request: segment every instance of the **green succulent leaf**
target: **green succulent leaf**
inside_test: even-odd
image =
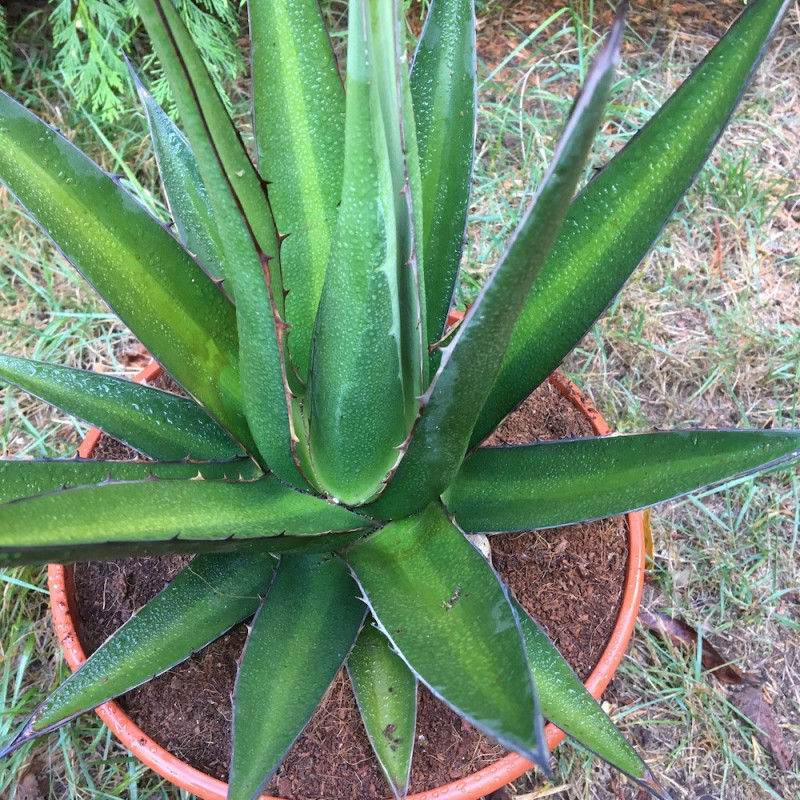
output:
[[[86,421],[152,458],[167,461],[176,461],[188,458],[196,460],[230,459],[245,455],[243,451],[219,425],[194,401],[134,382],[97,373],[0,354],[0,378],[5,380],[57,407]]]
[[[347,661],[347,667],[354,693],[371,745],[394,796],[400,800],[407,795],[414,744],[417,700],[417,680],[406,664],[391,648],[388,639],[369,623],[363,627]]]
[[[59,560],[66,563],[86,559],[185,552],[230,551],[248,549],[279,553],[294,549],[312,548],[312,552],[333,551],[353,539],[340,533],[369,527],[369,520],[341,507],[288,488],[270,475],[254,482],[221,482],[202,480],[152,480],[104,483],[99,485],[74,488],[13,501],[0,506],[0,567]]]
[[[377,493],[397,461],[396,448],[402,444],[417,412],[422,360],[419,313],[407,313],[409,266],[413,245],[413,232],[407,203],[406,176],[397,70],[401,64],[386,63],[379,52],[398,51],[402,22],[395,17],[397,4],[368,0],[350,5],[349,24],[344,173],[341,205],[315,326],[308,394],[311,458],[319,482],[329,494],[352,506],[367,501]],[[417,347],[408,347],[407,324],[416,329]]]
[[[286,320],[290,327],[288,341],[293,363],[303,380],[307,378],[313,327],[325,274],[342,186],[345,101],[343,87],[317,0],[273,0],[249,5],[252,44],[253,114],[261,178],[269,184],[269,194],[278,230],[287,237],[280,246],[282,280],[287,293],[285,304]]]
[[[290,407],[299,389],[288,387],[292,372],[286,357],[283,300],[277,233],[264,186],[218,94],[201,55],[170,0],[137,0],[137,5],[172,89],[220,230],[224,231],[223,240],[225,285],[235,298],[241,365],[241,378],[245,412],[258,449],[272,471],[290,484],[307,487],[308,483],[298,468],[294,449],[303,430],[293,431]]]
[[[600,518],[651,505],[742,474],[764,468],[797,456],[800,451],[800,432],[775,430],[682,430],[547,442],[522,446],[479,448],[468,458],[445,496],[446,506],[464,529],[471,531],[511,531],[550,527],[579,521]]]
[[[196,158],[186,137],[145,88],[135,73],[131,70],[142,108],[146,117],[165,195],[179,236],[186,249],[194,255],[209,275],[216,280],[223,279],[222,265],[224,260],[221,234],[214,219],[208,194],[202,181]]]
[[[255,612],[271,581],[276,562],[275,557],[267,553],[199,555],[157,595],[122,626],[34,712],[22,730],[4,750],[3,755],[28,741],[52,730],[76,716],[128,691],[179,663]]]
[[[473,0],[435,0],[430,5],[411,70],[410,85],[413,99],[422,183],[423,232],[421,245],[425,266],[425,290],[427,313],[428,344],[432,345],[443,335],[463,249],[472,178],[476,116],[476,53]]]
[[[788,0],[764,0],[750,5],[687,80],[619,154],[615,156],[574,201],[558,237],[525,304],[496,380],[473,433],[471,447],[481,442],[501,420],[553,371],[603,312],[650,249],[674,209],[707,158],[749,82],[789,4]]]
[[[164,480],[186,480],[201,477],[205,480],[251,481],[264,476],[257,464],[247,457],[228,461],[200,463],[194,462],[165,463],[149,461],[101,461],[92,459],[46,460],[0,459],[0,504],[70,487],[90,486],[110,480],[123,481],[143,481],[149,478],[156,478]]]
[[[450,521],[439,504],[433,504],[416,517],[393,522],[352,546],[343,555],[360,585],[371,612],[391,644],[418,677],[440,698],[482,731],[549,771],[541,718],[516,614],[507,596],[507,590],[486,561]]]
[[[544,716],[560,729],[663,800],[669,800],[669,796],[659,785],[647,766],[584,686],[547,636],[515,599],[513,603],[518,615],[534,683],[536,687]]]
[[[336,558],[321,559],[301,556],[283,556],[272,584],[252,625],[238,674],[235,691],[233,734],[233,752],[228,800],[254,800],[304,727],[350,651],[366,613],[356,585],[344,564]]]
[[[81,273],[170,374],[249,450],[254,449],[242,410],[234,306],[173,237],[111,177],[84,156],[71,143],[9,97],[0,92],[0,174],[5,185]]]
[[[210,77],[203,57],[170,0],[136,0],[136,4],[170,86],[213,210],[235,208],[234,214],[227,210],[224,218],[218,220],[218,227],[224,232],[223,243],[227,242],[233,232],[223,225],[223,221],[234,222],[237,240],[243,230],[251,258],[261,252],[270,257],[278,256],[277,234],[264,186],[230,117]],[[231,280],[228,270],[236,266],[225,261],[225,277]]]
[[[394,40],[399,66],[395,79],[399,101],[397,125],[400,134],[397,148],[402,155],[395,158],[404,168],[395,181],[399,186],[400,210],[398,215],[404,232],[404,246],[400,255],[406,254],[399,268],[402,348],[406,354],[403,361],[407,425],[411,425],[416,417],[419,397],[430,380],[430,361],[428,353],[428,328],[425,280],[426,265],[422,243],[424,236],[424,219],[422,177],[413,98],[407,61],[408,48],[405,36],[406,26],[402,3],[394,3],[397,15]]]
[[[598,57],[575,104],[551,165],[500,263],[492,274],[451,341],[443,351],[440,366],[422,400],[420,417],[407,450],[389,486],[374,507],[375,515],[395,518],[417,510],[439,496],[456,474],[467,450],[473,426],[490,391],[525,298],[544,261],[568,208],[604,109],[622,36],[623,24],[621,17],[616,20],[608,41]]]

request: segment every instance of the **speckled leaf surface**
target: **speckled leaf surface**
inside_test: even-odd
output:
[[[198,164],[190,145],[183,133],[158,104],[132,71],[141,105],[146,117],[163,187],[173,220],[181,241],[212,277],[218,280],[223,278],[222,264],[224,257],[220,232],[214,219],[208,194],[202,181]]]
[[[347,669],[361,716],[373,750],[395,797],[401,799],[407,794],[415,737],[417,694],[417,679],[406,664],[392,649],[388,639],[371,623],[364,626],[347,660]]]
[[[363,592],[372,613],[392,645],[417,676],[438,696],[473,724],[506,746],[548,769],[541,719],[517,617],[505,588],[488,563],[449,520],[440,505],[433,504],[419,515],[391,523],[350,548],[343,554]]]
[[[47,492],[54,492],[67,487],[89,486],[109,480],[128,481],[142,481],[154,476],[163,480],[185,480],[201,476],[206,480],[253,480],[264,476],[259,467],[251,460],[246,458],[229,461],[205,463],[162,463],[142,460],[136,461],[105,461],[75,458],[68,460],[0,459],[0,504]]]
[[[169,79],[185,130],[195,153],[217,224],[223,232],[225,284],[236,301],[236,319],[239,335],[243,405],[258,450],[272,471],[288,483],[307,488],[308,484],[298,468],[293,451],[299,431],[292,431],[289,412],[294,393],[288,386],[292,371],[286,359],[283,302],[277,233],[264,186],[216,90],[199,51],[169,0],[137,0],[137,5],[164,70]]]
[[[754,430],[715,431],[685,430],[550,442],[521,446],[477,449],[467,460],[445,496],[445,504],[463,528],[472,531],[514,531],[548,527],[604,517],[651,505],[797,455],[800,450],[800,431]]]
[[[251,442],[242,411],[237,335],[233,305],[174,238],[112,178],[95,165],[60,134],[4,94],[0,92],[0,173],[6,186],[106,302],[172,376],[244,443]]]
[[[472,179],[476,110],[476,54],[473,0],[435,0],[430,5],[411,70],[410,85],[413,100],[421,177],[423,219],[421,248],[424,256],[428,344],[433,344],[443,335],[463,248]]]
[[[396,77],[385,74],[377,48],[394,47],[394,23],[389,4],[363,0],[350,6],[343,190],[336,231],[315,326],[308,394],[311,454],[315,472],[326,492],[348,504],[361,504],[375,495],[397,461],[396,448],[402,444],[410,427],[409,402],[416,411],[413,389],[406,385],[400,307],[400,267],[410,244],[407,211],[402,194],[402,150],[398,150],[400,131],[390,126],[399,124]]]
[[[644,762],[581,682],[556,648],[537,624],[515,600],[514,605],[518,613],[528,658],[544,716],[570,736],[645,787],[662,800],[669,800],[669,796],[663,791]]]
[[[94,486],[69,489],[0,505],[0,566],[45,562],[57,559],[67,563],[101,557],[178,552],[200,552],[252,548],[279,552],[296,547],[319,547],[336,550],[335,536],[324,542],[314,542],[324,533],[350,531],[369,526],[365,519],[341,507],[288,488],[271,475],[253,482],[221,482],[198,480],[148,480],[133,482],[112,482]]]
[[[238,673],[234,697],[233,750],[228,800],[254,800],[295,739],[302,731],[349,652],[367,611],[358,596],[358,589],[344,564],[336,558],[321,559],[307,557],[283,556],[268,593],[252,625]]]
[[[176,461],[191,458],[195,460],[229,459],[244,455],[243,451],[221,427],[199,406],[191,400],[138,383],[98,373],[0,354],[0,377],[47,402],[100,428],[105,432],[154,459]]]
[[[255,612],[271,582],[277,559],[266,553],[200,555],[177,575],[170,584],[125,623],[35,711],[20,733],[8,747],[14,748],[77,715],[121,694],[179,663]]]
[[[564,219],[604,110],[622,37],[623,21],[618,17],[606,44],[600,52],[575,103],[552,162],[505,253],[450,342],[442,351],[441,363],[421,402],[421,414],[406,452],[390,484],[375,506],[375,514],[395,518],[418,510],[440,495],[455,475],[466,453],[472,429],[494,382],[520,310]]]
[[[260,176],[269,183],[269,194],[277,228],[286,238],[281,244],[280,253],[283,284],[288,293],[285,302],[286,321],[290,325],[289,344],[293,363],[304,380],[307,376],[313,326],[322,289],[341,194],[344,153],[344,91],[317,0],[272,0],[250,4],[250,22],[252,41],[253,111]]]

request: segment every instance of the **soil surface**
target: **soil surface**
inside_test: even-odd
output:
[[[627,551],[624,521],[620,518],[545,531],[491,536],[493,564],[520,603],[539,621],[580,676],[585,678],[599,658],[612,628],[620,602]],[[165,674],[126,694],[119,702],[135,722],[163,746],[204,771],[226,780],[230,753],[231,700],[237,662],[246,636],[242,625]],[[311,720],[266,788],[269,793],[296,800],[317,799],[381,800],[391,794],[372,756],[344,670],[337,678]],[[91,651],[163,587],[168,580],[189,562],[190,556],[134,559],[76,565],[76,582],[86,644]],[[416,746],[411,781],[412,791],[430,789],[467,775],[506,753],[424,690],[420,688]],[[548,383],[535,392],[493,435],[487,444],[507,444],[592,435],[590,424]],[[131,457],[133,451],[105,438],[97,455],[103,458]]]

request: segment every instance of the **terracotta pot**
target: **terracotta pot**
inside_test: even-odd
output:
[[[129,718],[117,703],[111,701],[95,709],[98,715],[127,749],[158,774],[180,787],[204,800],[226,800],[227,785],[178,759],[156,743]],[[598,699],[607,686],[622,659],[633,631],[642,593],[645,555],[642,512],[633,512],[626,515],[628,532],[629,553],[620,613],[603,654],[585,684],[593,696]],[[75,596],[73,566],[49,565],[48,579],[55,630],[67,661],[73,672],[87,659],[78,635],[79,618]],[[519,777],[534,765],[518,755],[511,754],[471,775],[435,789],[407,796],[409,800],[478,800]],[[549,380],[588,419],[597,435],[608,435],[610,430],[598,412],[578,388],[563,375],[556,373]],[[80,447],[79,455],[89,458],[101,434],[97,429],[92,429]],[[549,723],[545,729],[549,749],[555,748],[566,735]],[[161,367],[154,362],[137,375],[136,380],[143,382],[152,380],[161,374]],[[261,800],[281,800],[265,796]]]

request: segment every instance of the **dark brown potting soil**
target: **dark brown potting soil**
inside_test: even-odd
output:
[[[614,624],[621,597],[627,550],[624,522],[621,518],[544,531],[491,537],[493,565],[522,605],[539,621],[580,676],[584,679],[598,660]],[[241,626],[174,669],[125,695],[120,703],[138,725],[164,747],[204,771],[226,780],[230,750],[231,702],[236,666],[246,635]],[[270,793],[294,800],[317,799],[380,800],[391,795],[371,753],[346,676],[341,673],[266,789]],[[94,649],[189,561],[187,557],[128,559],[116,562],[87,564],[76,567],[79,606],[88,650]],[[465,776],[505,754],[502,749],[421,688],[411,785],[413,792],[430,789]],[[506,444],[592,435],[591,425],[548,383],[524,403],[486,443]],[[103,449],[101,458],[130,457],[130,451]],[[115,444],[103,441],[104,449]]]

